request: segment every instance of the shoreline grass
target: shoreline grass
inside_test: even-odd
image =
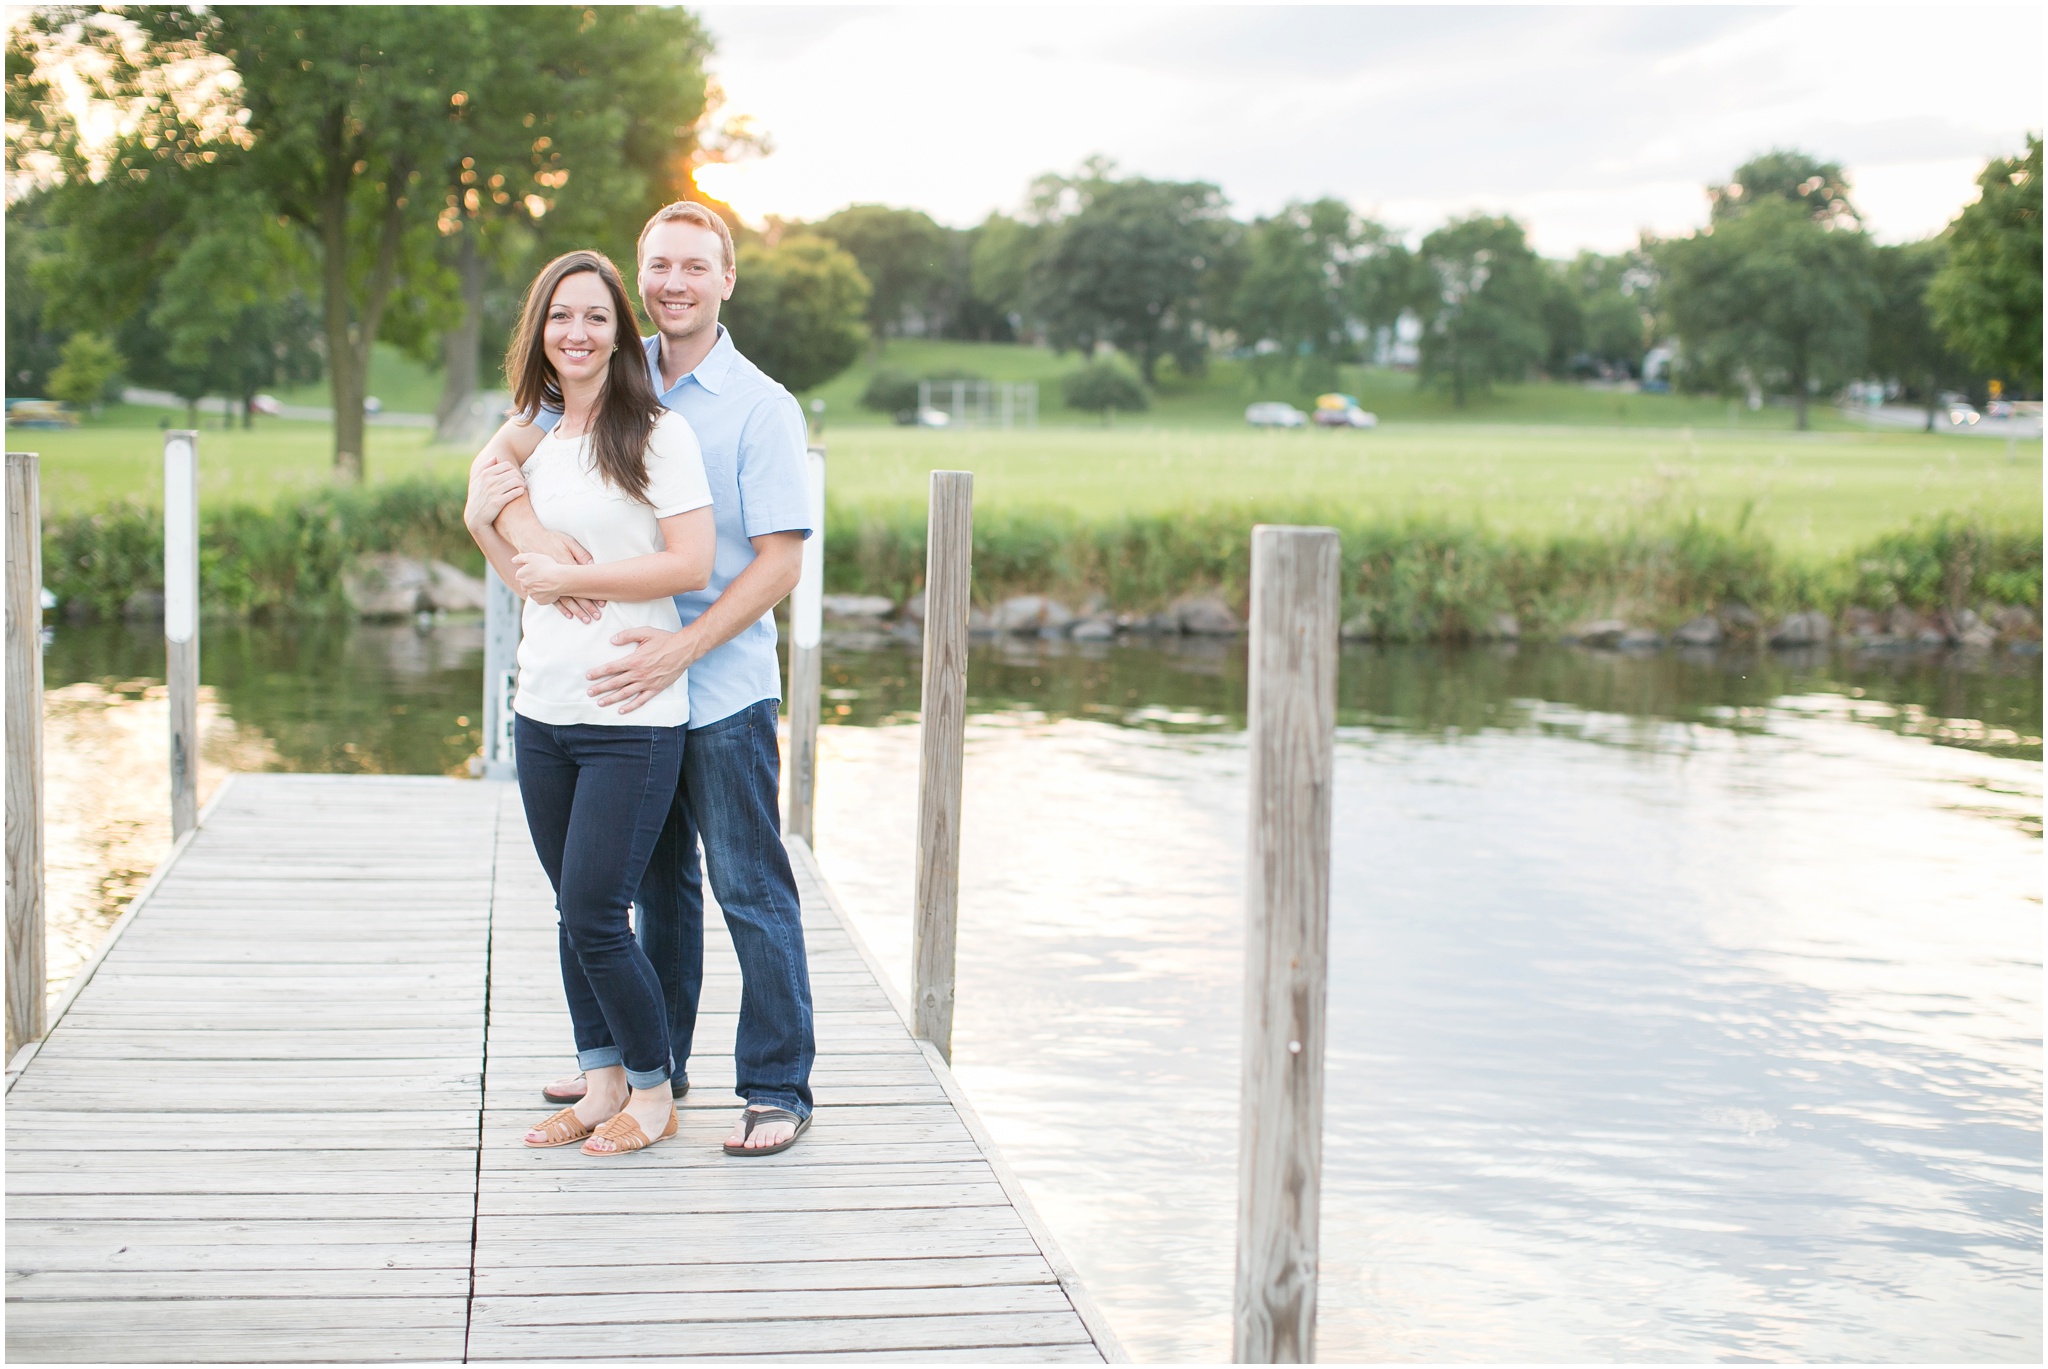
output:
[[[1249,503],[1095,518],[1066,510],[997,507],[976,516],[973,595],[984,606],[1010,594],[1032,591],[1122,612],[1152,612],[1191,592],[1219,593],[1241,611],[1248,586],[1248,532],[1257,521],[1334,524],[1343,539],[1344,616],[1365,615],[1383,640],[1449,640],[1489,634],[1498,615],[1511,614],[1531,636],[1555,635],[1589,618],[1614,617],[1666,629],[1701,611],[1738,603],[1767,614],[1815,607],[1836,615],[1852,604],[1881,611],[1899,603],[1921,610],[2041,605],[2042,544],[2039,529],[1998,528],[1954,516],[1920,520],[1829,555],[1803,554],[1761,534],[1693,519],[1645,523],[1611,533],[1589,528],[1515,534],[1445,519],[1343,516],[1315,504]],[[462,485],[422,480],[319,493],[266,511],[234,504],[202,512],[202,596],[207,611],[245,616],[315,615],[348,611],[342,578],[356,556],[385,550],[450,561],[478,574],[482,562],[461,524]],[[43,577],[67,611],[89,617],[118,615],[135,591],[161,589],[161,518],[154,509],[127,502],[45,524]],[[827,589],[905,599],[922,585],[925,521],[921,507],[832,503],[827,507]]]

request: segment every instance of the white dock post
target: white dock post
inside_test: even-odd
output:
[[[482,778],[493,780],[514,780],[517,776],[513,737],[513,701],[516,691],[517,651],[521,636],[522,601],[487,563],[485,571],[486,603],[482,759]]]
[[[932,471],[930,481],[921,715],[921,749],[913,942],[915,1029],[950,1062],[954,1000],[960,833],[972,540],[972,473],[961,471]]]
[[[1307,1363],[1314,1359],[1321,1160],[1340,547],[1335,529],[1260,526],[1253,529],[1248,721],[1250,786],[1244,1026],[1241,1089],[1240,1164],[1233,1359],[1240,1363]]]
[[[168,430],[164,442],[164,624],[169,714],[172,831],[174,841],[197,826],[199,745],[197,703],[200,676],[198,532],[198,432],[190,430]]]
[[[811,534],[804,543],[800,579],[791,597],[788,703],[790,726],[789,787],[785,832],[799,836],[815,850],[814,827],[817,740],[820,717],[822,606],[824,563],[825,447],[810,446],[806,456]]]
[[[5,720],[6,980],[6,1053],[10,1061],[18,1048],[44,1035],[47,974],[44,913],[42,589],[40,551],[39,455],[9,451],[6,455]]]

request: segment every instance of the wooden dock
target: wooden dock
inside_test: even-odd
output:
[[[817,1009],[816,1122],[797,1148],[771,1159],[728,1159],[718,1148],[740,1103],[730,1092],[739,973],[714,909],[707,917],[706,989],[679,1138],[614,1161],[522,1147],[520,1132],[547,1112],[537,1087],[574,1067],[555,959],[553,902],[511,786],[426,777],[237,776],[167,862],[75,985],[44,1041],[8,1078],[6,1354],[11,1361],[544,1360],[629,1357],[1100,1362],[1124,1357],[934,1049],[910,1036],[907,1015],[799,840],[793,839]]]

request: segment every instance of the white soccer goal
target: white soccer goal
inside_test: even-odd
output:
[[[948,426],[1017,427],[1036,427],[1038,413],[1038,386],[1036,382],[994,382],[975,380],[923,380],[919,382],[918,411],[920,416],[934,410],[947,415]]]

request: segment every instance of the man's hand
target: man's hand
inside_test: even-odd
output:
[[[633,653],[588,671],[586,676],[595,682],[588,692],[601,707],[617,706],[622,714],[632,712],[673,684],[704,653],[695,647],[696,636],[687,629],[672,633],[650,628],[636,628],[619,632],[610,639],[614,645],[636,644]]]
[[[522,470],[503,459],[494,458],[472,468],[463,516],[465,525],[472,533],[492,525],[506,506],[527,492]]]

